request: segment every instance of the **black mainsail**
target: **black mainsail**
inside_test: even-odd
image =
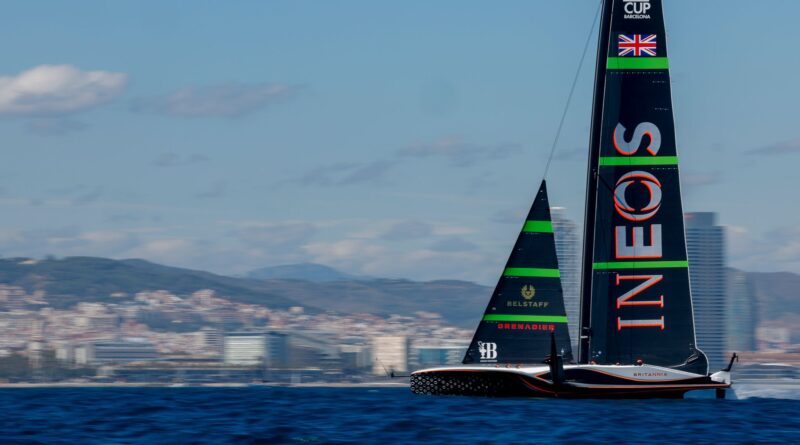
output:
[[[682,369],[705,375],[707,368],[706,356],[696,348],[684,229],[666,39],[661,0],[606,0],[601,25],[587,190],[581,320],[581,362],[605,364],[645,362],[649,364]]]
[[[519,364],[542,363],[550,353],[551,332],[555,334],[557,344],[565,361],[571,360],[572,356],[553,230],[545,181],[543,181],[486,310],[463,361],[464,364],[485,363],[512,363]]]

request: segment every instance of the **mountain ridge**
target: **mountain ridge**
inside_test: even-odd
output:
[[[164,265],[140,259],[117,260],[97,257],[69,257],[60,259],[0,258],[0,283],[21,287],[29,293],[39,290],[46,293],[45,300],[54,308],[65,308],[81,302],[107,302],[112,293],[124,293],[126,297],[112,299],[117,302],[133,298],[135,293],[150,290],[165,290],[182,296],[203,289],[212,289],[223,297],[237,302],[263,305],[277,310],[302,305],[309,313],[331,312],[415,316],[419,312],[434,312],[453,325],[472,328],[477,324],[491,294],[491,287],[471,282],[447,279],[422,282],[404,279],[370,278],[357,277],[335,281],[282,278],[260,279],[219,275],[209,272]],[[796,298],[800,283],[800,274],[789,272],[745,272],[752,283],[760,325],[787,326],[795,331],[800,323],[800,299]],[[351,276],[326,266],[320,266],[331,274],[324,278]],[[292,267],[285,269],[293,273]]]

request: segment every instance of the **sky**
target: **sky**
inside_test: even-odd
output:
[[[227,274],[242,274],[259,267],[305,262],[322,263],[353,274],[421,280],[464,279],[490,284],[498,276],[536,191],[598,5],[595,0],[387,2],[341,0],[336,2],[286,1],[255,2],[4,2],[0,41],[0,117],[3,161],[0,165],[0,251],[2,257],[91,256],[134,258]],[[727,230],[730,265],[750,271],[800,271],[800,207],[796,206],[800,156],[799,87],[800,58],[791,43],[799,39],[800,1],[670,0],[665,5],[685,210],[717,212]],[[593,39],[547,180],[552,205],[564,207],[568,218],[582,222],[595,43]]]

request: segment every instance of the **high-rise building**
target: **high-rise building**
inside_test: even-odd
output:
[[[568,320],[570,339],[572,343],[573,355],[577,356],[578,330],[580,307],[580,289],[581,255],[580,246],[581,236],[576,223],[566,218],[565,208],[555,207],[551,209],[551,217],[555,236],[556,250],[561,276],[565,309]]]
[[[717,214],[709,212],[698,212],[685,214],[687,244],[691,289],[698,346],[708,357],[711,371],[715,371],[724,366],[726,359],[726,300],[727,282],[724,227],[717,225]]]
[[[756,306],[753,283],[748,278],[746,272],[730,270],[728,276],[727,318],[726,322],[727,330],[727,352],[756,351],[756,328],[757,324],[756,313]]]
[[[219,329],[206,327],[206,328],[201,329],[201,341],[206,354],[217,356],[222,355],[223,349],[223,334]]]
[[[381,336],[372,338],[372,348],[374,361],[373,366],[373,373],[380,375],[389,372],[408,372],[409,340],[406,336]]]
[[[289,333],[274,331],[270,331],[266,333],[266,366],[271,369],[280,368],[284,368],[288,366],[290,359]]]

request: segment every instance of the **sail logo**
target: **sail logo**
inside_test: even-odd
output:
[[[521,296],[526,300],[530,300],[535,296],[536,292],[536,290],[534,286],[530,285],[526,285],[521,288]]]
[[[654,173],[641,170],[634,170],[623,174],[616,180],[613,198],[614,208],[617,214],[630,224],[614,226],[614,254],[616,259],[631,260],[658,259],[663,257],[662,224],[645,224],[660,212],[662,201],[662,183]],[[620,156],[629,157],[635,155],[646,141],[649,141],[644,149],[650,156],[656,156],[661,148],[662,137],[659,128],[651,122],[644,122],[637,125],[630,140],[625,139],[626,128],[620,123],[615,127],[612,137],[614,148]],[[664,309],[664,296],[660,295],[655,299],[646,297],[658,283],[665,279],[663,275],[632,274],[628,275],[617,273],[615,283],[618,288],[627,282],[639,283],[618,297],[616,301],[617,310],[627,307],[654,306]],[[650,328],[655,327],[665,330],[664,316],[656,319],[625,320],[617,316],[617,331],[626,328]],[[633,188],[640,199],[638,208],[629,203],[627,195]],[[645,230],[649,231],[649,244],[645,238]]]
[[[624,18],[630,20],[650,19],[649,11],[651,8],[650,0],[623,0]]]
[[[498,357],[497,344],[493,343],[481,342],[477,342],[481,361],[496,361],[497,357]]]

